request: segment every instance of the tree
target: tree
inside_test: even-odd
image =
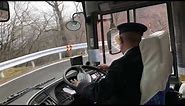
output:
[[[58,42],[57,46],[66,45],[67,43],[67,37],[65,36],[64,25],[62,14],[63,10],[64,10],[64,6],[63,1],[46,1],[53,9],[56,19],[57,27],[58,30],[59,28],[59,36],[56,37]],[[62,38],[60,42],[59,40],[61,35]],[[61,8],[62,9],[59,8],[60,6]]]
[[[43,32],[44,32],[49,29],[48,28],[49,22],[53,16],[47,17],[46,14],[40,15],[42,16],[35,15],[31,12],[34,11],[30,9],[30,2],[21,2],[13,1],[15,2],[10,2],[11,7],[12,6],[14,11],[10,11],[13,13],[8,22],[0,24],[1,29],[0,32],[0,55],[1,53],[0,60],[1,62],[4,61],[14,58],[41,50],[45,48],[40,48],[40,46],[39,45],[35,46],[35,43],[38,42]],[[42,43],[41,41],[40,44]]]
[[[1,34],[2,35],[1,38],[1,45],[0,49],[1,57],[1,61],[7,60],[13,58],[21,53],[22,50],[21,50],[25,45],[26,43],[24,39],[23,33],[24,26],[26,26],[29,24],[27,23],[26,22],[27,18],[26,17],[29,13],[27,12],[29,7],[29,2],[25,3],[15,2],[13,2],[13,5],[14,13],[9,22],[3,24],[1,27],[3,30]],[[21,3],[21,8],[20,6]]]

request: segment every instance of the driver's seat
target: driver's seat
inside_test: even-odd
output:
[[[143,39],[142,40],[140,44],[140,48],[142,56],[142,59],[144,67],[140,85],[141,89],[141,100],[140,104],[142,105],[147,104],[165,104],[165,91],[167,84],[170,73],[171,75],[172,65],[172,55],[170,51],[169,33],[163,31],[159,31],[151,35],[147,38]]]

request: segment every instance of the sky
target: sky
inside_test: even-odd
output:
[[[32,8],[36,8],[40,11],[42,11],[48,13],[52,12],[52,7],[44,1],[31,1],[31,6]],[[64,1],[64,13],[62,14],[64,14],[66,19],[71,18],[72,15],[75,11],[75,7],[73,2],[75,1]],[[9,1],[10,7],[10,11],[14,10],[13,9],[13,5],[12,7],[10,2]]]
[[[72,16],[73,12],[74,14],[75,8],[73,2],[74,1],[64,1],[64,6],[65,10],[64,8],[64,15],[65,13],[68,17]],[[48,11],[52,10],[52,7],[48,5],[45,1],[34,1],[33,0],[32,5],[39,9],[44,11]]]

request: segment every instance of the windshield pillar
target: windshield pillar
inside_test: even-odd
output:
[[[88,61],[89,61],[91,65],[98,66],[96,65],[100,64],[100,53],[98,45],[98,41],[97,26],[98,15],[97,10],[98,12],[98,6],[96,1],[89,1],[91,2],[86,1],[85,4],[86,21],[86,31],[87,43],[88,47],[87,45],[88,57]]]
[[[184,37],[185,32],[185,28],[184,24],[185,26],[185,21],[184,19],[185,15],[183,11],[185,9],[185,5],[184,2],[178,1],[173,1],[175,2],[171,2],[172,11],[173,21],[174,27],[174,31],[176,43],[176,47],[177,51],[176,49],[177,53],[176,51],[177,57],[177,62],[179,77],[185,79],[183,78],[185,75],[185,48],[184,50],[185,46],[185,35]]]

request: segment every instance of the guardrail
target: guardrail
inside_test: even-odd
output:
[[[31,60],[33,67],[35,66],[33,60],[46,56],[54,54],[59,53],[59,59],[62,59],[61,56],[62,58],[62,54],[61,53],[67,50],[67,47],[65,46],[61,46],[63,47],[58,47],[45,50],[37,52],[23,56],[13,59],[0,63],[0,72],[1,72],[5,69],[7,69],[18,65],[28,62],[30,62]],[[83,48],[87,48],[87,43],[81,43],[79,44],[74,44],[70,46],[72,46],[72,50],[82,49]],[[99,42],[99,46],[102,46],[102,42],[100,40]],[[105,41],[105,45],[107,45],[107,41]],[[1,77],[3,76],[2,74],[4,73],[1,73]]]

